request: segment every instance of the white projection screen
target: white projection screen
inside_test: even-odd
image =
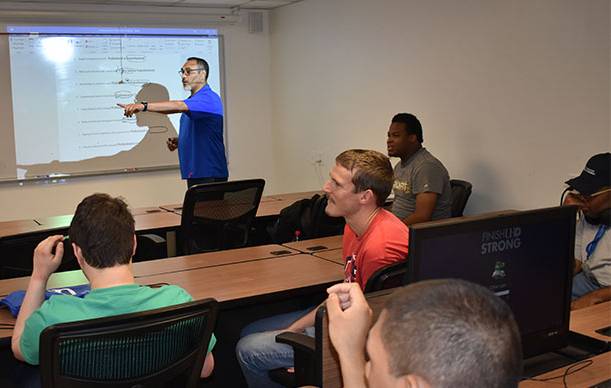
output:
[[[176,168],[178,163],[177,153],[167,150],[166,138],[177,136],[180,114],[166,115],[150,112],[142,112],[131,118],[124,118],[122,109],[116,104],[143,101],[184,100],[190,94],[183,90],[178,71],[188,57],[201,57],[210,64],[208,83],[222,98],[222,40],[215,30],[203,29],[133,28],[99,27],[6,26],[6,33],[0,34],[0,157],[0,181],[43,179],[82,175]]]

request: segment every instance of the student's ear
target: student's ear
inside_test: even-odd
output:
[[[83,257],[81,248],[73,242],[71,245],[75,256],[79,265],[81,268],[83,267],[84,259]]]
[[[431,386],[425,379],[418,375],[414,374],[409,374],[400,377],[401,383],[401,388],[431,388]]]
[[[371,189],[367,189],[361,193],[361,195],[360,199],[363,204],[366,204],[370,202],[376,202],[375,196]]]
[[[134,245],[133,243],[132,259],[134,255],[135,255],[137,247],[137,238],[135,234],[133,235],[133,239]]]

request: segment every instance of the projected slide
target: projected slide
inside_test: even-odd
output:
[[[122,155],[128,152],[164,153],[165,164],[175,164],[176,154],[163,149],[166,138],[176,136],[180,115],[164,115],[146,112],[129,119],[122,116],[124,111],[115,104],[138,101],[183,100],[190,94],[183,90],[178,71],[188,56],[197,56],[206,59],[210,65],[209,83],[212,89],[221,94],[218,36],[164,35],[165,30],[151,29],[140,35],[95,35],[75,33],[65,34],[22,34],[9,36],[10,72],[16,166],[28,175],[33,171],[43,172],[52,163],[51,172],[75,171],[75,167],[62,170],[61,165],[118,157],[126,159],[118,165],[130,168],[129,159],[144,160],[145,155]],[[148,136],[158,136],[155,147],[145,147]]]

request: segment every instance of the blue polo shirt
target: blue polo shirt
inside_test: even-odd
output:
[[[223,135],[223,108],[221,98],[206,84],[202,89],[184,101],[189,110],[181,115],[178,145],[178,151],[182,179],[209,178],[227,178],[228,174]]]

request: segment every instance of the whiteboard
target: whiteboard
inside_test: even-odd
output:
[[[178,167],[177,154],[168,150],[165,144],[167,138],[177,136],[180,114],[167,115],[151,112],[142,112],[131,118],[124,118],[122,109],[116,104],[144,101],[184,100],[190,93],[184,91],[178,71],[189,56],[206,59],[210,66],[208,85],[222,97],[222,39],[214,30],[145,28],[22,26],[9,26],[0,39],[0,62],[3,70],[0,75],[2,127],[2,141],[0,161],[0,180],[45,179],[59,177],[106,173],[127,172]]]

